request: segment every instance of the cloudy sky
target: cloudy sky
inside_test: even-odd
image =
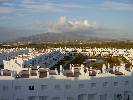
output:
[[[59,33],[68,32],[79,32],[85,34],[92,32],[90,33],[97,33],[98,35],[102,35],[110,37],[110,36],[115,37],[125,38],[125,37],[133,39],[133,0],[0,0],[0,40],[10,39],[15,38],[21,36],[28,36],[34,34],[38,34],[46,32],[61,32]]]

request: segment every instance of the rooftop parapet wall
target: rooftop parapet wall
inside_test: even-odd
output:
[[[15,71],[5,70],[1,70],[1,74],[0,74],[1,76],[0,77],[11,77],[15,79],[40,79],[38,78],[47,79],[47,78],[54,79],[71,79],[75,80],[73,79],[83,80],[95,78],[99,78],[114,77],[114,78],[117,77],[127,77],[125,76],[131,77],[133,74],[133,70],[127,71],[129,70],[124,70],[124,68],[125,67],[121,66],[122,70],[121,69],[117,70],[111,71],[108,69],[107,68],[105,72],[103,71],[99,73],[99,71],[95,69],[89,68],[84,68],[86,67],[82,64],[81,66],[77,66],[77,67],[70,65],[70,70],[66,70],[62,69],[62,66],[60,66],[60,71],[59,73],[57,69],[53,70],[48,69],[50,68],[39,68],[39,67],[35,69],[30,68],[20,71],[20,73],[16,73]],[[104,65],[102,70],[105,70],[106,65],[105,67]],[[87,69],[86,71],[84,70]]]

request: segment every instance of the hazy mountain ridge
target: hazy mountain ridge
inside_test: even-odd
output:
[[[44,33],[30,36],[22,37],[12,40],[7,41],[7,42],[11,42],[16,43],[16,42],[29,43],[27,42],[35,43],[50,42],[63,42],[70,41],[70,42],[78,40],[76,41],[116,41],[127,40],[125,39],[119,39],[109,38],[105,37],[107,38],[100,36],[102,37],[100,37],[95,34],[92,34],[94,35],[87,33],[89,34],[85,33],[87,34],[75,33],[70,32],[72,33],[54,33],[46,32],[48,33]]]
[[[82,40],[89,40],[93,38],[91,37],[87,37],[83,35],[76,34],[72,33],[44,33],[40,34],[34,35],[27,37],[23,37],[15,39],[13,42],[52,42],[67,41]]]

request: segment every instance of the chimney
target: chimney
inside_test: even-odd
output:
[[[133,69],[131,65],[130,67],[130,71],[132,71]]]
[[[39,67],[37,71],[36,71],[38,79],[39,77]]]
[[[31,75],[31,68],[29,68],[29,78]]]
[[[108,62],[108,68],[110,68],[110,64]]]
[[[105,73],[106,73],[106,65],[104,63],[102,67],[102,72]]]
[[[4,69],[1,69],[1,75],[2,77],[4,73]]]
[[[84,65],[82,63],[81,66],[80,72],[83,76],[85,74],[84,71]]]
[[[70,71],[72,69],[72,65],[70,63]]]
[[[49,70],[47,70],[47,78],[49,78]]]
[[[38,69],[41,67],[38,65],[37,68]]]
[[[116,70],[116,66],[113,66],[113,72],[117,71]]]
[[[91,66],[90,69],[89,74],[91,75],[93,72],[93,70]]]
[[[89,70],[88,66],[86,69],[87,71],[86,72],[87,76],[89,73],[88,69]]]
[[[56,75],[58,75],[58,71],[56,67],[55,69]]]
[[[61,64],[60,67],[60,75],[63,75],[63,68]]]
[[[71,70],[74,74],[74,67],[72,67]]]
[[[11,71],[11,77],[14,77],[14,71]]]

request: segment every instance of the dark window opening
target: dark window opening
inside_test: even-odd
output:
[[[34,86],[29,86],[29,90],[34,90]]]

